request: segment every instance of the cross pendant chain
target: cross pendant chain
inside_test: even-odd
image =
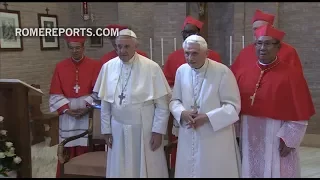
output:
[[[120,105],[122,105],[122,102],[125,97],[125,96],[122,91],[121,94],[118,96],[120,100]]]
[[[273,68],[278,65],[280,61],[276,62],[274,62],[276,63],[272,66],[263,70],[262,70],[258,64],[258,61],[257,64],[258,68],[261,70],[259,78],[257,83],[256,84],[255,90],[253,95],[251,96],[250,97],[251,102],[251,106],[253,106],[255,99],[256,94],[258,90],[259,89],[261,84],[260,84],[264,74],[265,74],[265,72]],[[276,59],[277,61],[277,56]]]
[[[79,71],[77,67],[76,70],[76,86],[75,84],[74,88],[75,91],[78,95],[80,87],[78,84],[79,78],[79,74],[78,76]]]
[[[194,101],[194,105],[190,107],[194,110],[192,111],[199,111],[197,110],[201,107],[197,105],[196,101]]]
[[[254,94],[251,96],[250,95],[251,102],[251,106],[253,106],[255,99],[256,94],[258,89],[259,89],[260,85],[260,83],[264,74],[265,70],[262,70],[259,77],[258,81],[255,88]]]
[[[192,111],[199,111],[197,110],[201,107],[198,105],[197,106],[197,102],[196,102],[200,95],[201,90],[203,85],[204,79],[205,81],[207,71],[209,64],[207,64],[206,67],[203,78],[198,91],[196,95],[195,93],[197,92],[195,92],[193,78],[194,78],[191,70],[191,82],[192,90],[194,101],[194,102],[193,106],[190,107],[194,110]]]
[[[125,85],[123,86],[122,87],[122,91],[120,95],[118,97],[120,100],[119,104],[122,105],[123,98],[124,100],[126,96],[125,96],[123,92],[125,91],[129,81],[129,79],[131,76],[131,74],[133,66],[133,62],[132,62],[129,74],[127,78],[126,77]],[[119,81],[121,78],[123,66],[123,63],[121,66],[120,76],[119,74]],[[123,85],[122,83],[122,80],[120,83]]]

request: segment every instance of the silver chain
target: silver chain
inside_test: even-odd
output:
[[[206,66],[206,67],[203,80],[202,79],[201,85],[198,91],[198,93],[197,97],[194,91],[194,85],[192,71],[191,72],[192,84],[191,84],[193,88],[192,89],[194,101],[194,105],[195,104],[199,105],[196,103],[200,95],[201,90],[203,85],[204,79],[205,81],[207,70],[209,65],[209,61]],[[205,62],[206,63],[208,60],[205,61]]]

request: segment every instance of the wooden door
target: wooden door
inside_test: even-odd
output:
[[[186,5],[186,13],[188,17],[189,15],[203,22],[204,24],[202,29],[200,33],[200,35],[206,39],[207,43],[209,43],[208,40],[208,7],[207,2],[187,2]]]

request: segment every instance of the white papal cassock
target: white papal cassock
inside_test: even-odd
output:
[[[108,134],[112,133],[113,137],[112,149],[108,150],[106,177],[152,178],[152,177],[163,178],[168,178],[168,171],[163,146],[162,144],[156,151],[152,151],[149,143],[151,138],[152,132],[166,134],[169,115],[169,110],[168,105],[169,101],[168,96],[171,92],[170,88],[158,64],[145,57],[136,53],[128,63],[124,63],[117,57],[104,64],[98,77],[94,90],[102,101],[101,116],[101,128],[102,134]],[[124,92],[125,97],[121,106],[119,96],[128,78],[127,88]]]
[[[178,146],[175,173],[176,178],[188,177],[207,178],[211,177],[214,178],[235,178],[239,177],[240,165],[239,150],[236,141],[233,123],[239,119],[238,114],[240,110],[240,97],[239,92],[235,78],[232,72],[224,65],[207,59],[204,65],[199,69],[193,69],[187,64],[180,66],[177,71],[176,75],[174,88],[171,101],[169,107],[173,115],[180,125],[179,131]],[[210,121],[195,130],[191,128],[187,129],[186,125],[180,118],[182,111],[192,109],[194,92],[199,92],[197,103],[200,107],[198,110],[199,113],[206,113]],[[192,87],[192,79],[193,77],[194,87]],[[204,78],[202,87],[200,87]]]

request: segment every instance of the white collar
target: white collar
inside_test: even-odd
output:
[[[195,68],[193,68],[191,69],[197,73],[200,73],[205,71],[206,67],[207,65],[208,67],[208,59],[206,59],[204,64],[202,64],[204,65],[197,69]]]
[[[124,62],[120,59],[123,64],[126,65],[132,64],[135,59],[136,55],[136,51],[135,53],[131,59],[127,62]]]
[[[265,66],[270,65],[275,62],[276,62],[276,61],[278,57],[276,56],[275,60],[270,63],[266,64],[259,61],[261,60],[258,60],[258,63],[261,65]]]
[[[79,62],[84,59],[84,55],[82,55],[82,56],[79,60],[75,60],[72,56],[71,58],[73,61],[78,62]]]

